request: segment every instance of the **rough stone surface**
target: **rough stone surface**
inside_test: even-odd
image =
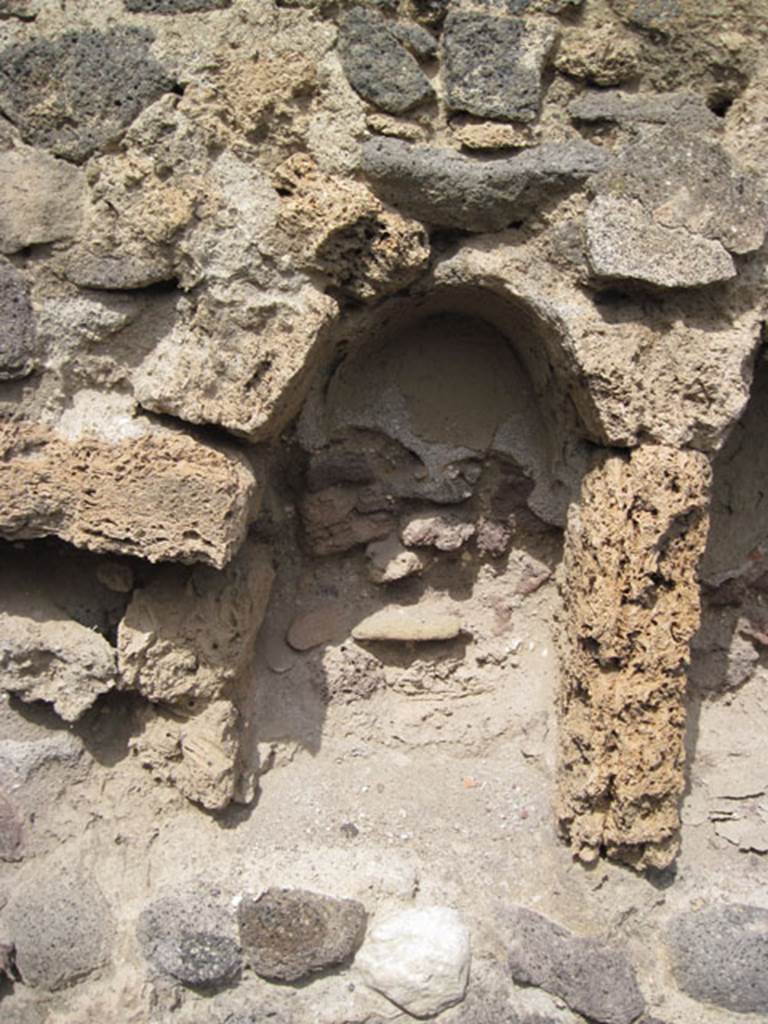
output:
[[[206,567],[165,567],[147,587],[136,591],[118,630],[118,661],[121,687],[137,690],[152,701],[173,703],[188,698],[214,699],[240,675],[248,660],[265,612],[274,576],[270,552],[266,546],[246,542],[230,563],[221,571]]]
[[[23,275],[7,260],[0,258],[0,381],[26,377],[38,366],[41,355],[40,346],[36,337],[35,320],[27,283]]]
[[[458,636],[462,630],[461,620],[455,612],[446,611],[439,605],[433,605],[428,602],[423,602],[419,605],[406,607],[391,605],[365,618],[352,629],[352,636],[357,640],[367,642],[373,641],[420,642],[449,640]]]
[[[114,937],[114,925],[110,909],[98,884],[88,873],[74,868],[67,868],[49,874],[33,876],[19,887],[6,911],[5,922],[14,945],[16,967],[25,985],[53,991],[72,985],[108,962]]]
[[[697,125],[704,129],[715,129],[718,119],[709,109],[701,96],[685,90],[665,93],[627,93],[616,90],[590,90],[579,95],[568,107],[570,115],[575,121],[590,123],[605,121],[631,126],[635,125],[680,123],[688,126]]]
[[[408,547],[433,547],[440,551],[457,551],[476,534],[476,525],[447,514],[438,514],[429,516],[414,516],[401,526],[401,541]]]
[[[32,245],[49,242],[75,236],[81,222],[85,188],[85,177],[79,169],[42,151],[27,147],[0,152],[0,252],[10,254]]]
[[[61,615],[57,620],[39,621],[24,615],[0,611],[0,689],[16,694],[24,701],[45,701],[51,703],[58,714],[66,721],[75,721],[94,703],[99,695],[108,691],[115,685],[116,666],[114,650],[99,633]]]
[[[432,87],[415,60],[399,42],[383,17],[377,11],[357,5],[345,15],[340,28],[338,47],[343,68],[352,87],[366,100],[385,112],[396,114],[403,113],[431,99],[434,95]]]
[[[640,69],[640,46],[631,35],[618,33],[614,25],[605,25],[600,27],[592,26],[565,35],[558,49],[554,64],[558,71],[591,84],[603,87],[621,84],[636,77]]]
[[[313,160],[305,155],[296,155],[277,168],[274,178],[282,199],[278,228],[285,236],[287,247],[294,255],[297,265],[322,272],[339,289],[357,298],[370,300],[406,287],[425,271],[430,253],[428,238],[422,226],[384,208],[377,198],[363,185],[321,174]]]
[[[233,917],[222,905],[222,901],[209,892],[200,891],[184,896],[171,895],[159,898],[143,909],[137,923],[137,937],[143,954],[154,970],[177,979],[187,986],[205,988],[217,987],[232,981],[240,970],[241,958]]]
[[[190,697],[183,705],[147,707],[142,711],[143,731],[131,741],[131,748],[140,762],[157,780],[174,785],[188,799],[210,810],[221,809],[233,800],[246,801],[252,797],[251,781],[243,775],[239,754],[239,714],[228,699],[215,700],[208,706]]]
[[[130,12],[154,14],[165,14],[169,15],[202,12],[225,9],[231,6],[233,0],[124,0],[125,8]]]
[[[442,39],[446,101],[449,109],[479,116],[507,120],[531,121],[537,116],[542,99],[542,71],[556,41],[556,33],[550,25],[526,25],[521,19],[486,15],[478,12],[457,10],[451,12],[445,22]]]
[[[689,643],[699,624],[699,596],[695,572],[707,538],[710,471],[705,456],[646,444],[627,457],[607,455],[584,479],[579,504],[570,515],[566,539],[562,644],[563,672],[560,706],[559,814],[562,830],[576,853],[586,861],[596,858],[601,850],[636,867],[665,867],[674,857],[678,846],[679,801],[684,785],[685,670],[689,657]]]
[[[763,1014],[768,1013],[768,912],[765,908],[743,904],[723,904],[681,914],[671,920],[668,931],[668,941],[676,981],[687,994],[700,1002],[712,1004],[737,1012]]]
[[[298,412],[313,373],[325,353],[325,333],[337,308],[335,302],[309,285],[294,294],[276,296],[246,287],[241,292],[228,288],[225,301],[203,297],[146,358],[134,377],[135,392],[144,409],[171,414],[191,423],[214,423],[255,442],[275,436]]]
[[[389,534],[396,525],[396,520],[386,502],[380,499],[369,504],[365,499],[371,496],[369,491],[342,485],[337,485],[306,495],[301,503],[301,514],[307,545],[317,555],[337,554]]]
[[[598,277],[637,280],[668,288],[699,286],[732,279],[736,276],[736,269],[730,255],[721,243],[692,233],[685,228],[671,228],[655,223],[639,201],[600,196],[591,204],[586,217],[587,251],[592,272]]]
[[[95,437],[69,442],[33,423],[11,422],[0,425],[0,493],[2,497],[0,535],[10,539],[56,536],[88,550],[138,555],[149,560],[202,561],[219,568],[226,564],[244,537],[250,502],[255,498],[256,487],[253,473],[245,459],[233,450],[202,444],[181,432],[161,428],[129,440],[110,443]]]
[[[481,162],[449,150],[409,144],[396,139],[377,139],[364,144],[361,167],[381,197],[406,213],[427,223],[476,231],[498,231],[526,215],[544,200],[567,191],[605,166],[609,157],[602,149],[587,142],[552,143],[532,148],[517,156]]]
[[[644,1010],[645,1004],[636,980],[634,968],[623,950],[606,941],[578,936],[540,914],[522,907],[510,909],[506,922],[510,933],[509,966],[514,981],[528,985],[536,985],[562,999],[575,1011],[600,1024],[633,1024]]]
[[[355,961],[355,966],[368,986],[381,993],[403,1010],[416,1017],[431,1017],[460,1002],[464,997],[468,985],[471,952],[469,931],[457,912],[448,907],[433,906],[406,910],[376,923],[370,930],[365,943]]]
[[[370,543],[366,549],[366,555],[369,561],[369,576],[373,582],[383,584],[391,583],[421,573],[425,564],[424,559],[417,552],[410,551],[401,544],[395,535]]]
[[[721,146],[698,131],[673,124],[649,132],[641,139],[627,147],[607,169],[594,180],[593,187],[596,192],[639,202],[657,225],[670,229],[685,229],[693,235],[720,242],[730,252],[744,254],[759,248],[765,238],[768,210],[766,195],[758,178],[753,174],[740,172],[732,163]]]
[[[353,957],[364,937],[367,917],[364,906],[355,900],[338,899],[299,889],[269,889],[257,898],[244,898],[238,908],[240,938],[245,958],[256,973],[267,979],[292,982],[329,967],[344,963]]]
[[[172,87],[172,80],[150,53],[151,34],[139,29],[116,27],[104,32],[93,30],[74,31],[52,39],[38,38],[31,42],[7,47],[0,55],[0,110],[19,130],[25,142],[52,150],[57,155],[80,163],[102,146],[116,140],[142,109]]]

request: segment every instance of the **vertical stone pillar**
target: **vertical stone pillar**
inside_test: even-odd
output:
[[[699,624],[699,590],[695,571],[707,538],[710,463],[701,453],[648,444],[625,454],[609,454],[584,477],[579,504],[572,508],[567,527],[564,562],[564,622],[561,637],[562,673],[560,700],[559,822],[575,853],[587,862],[603,854],[639,868],[668,866],[678,851],[679,801],[684,785],[684,738],[686,673],[691,639]]]

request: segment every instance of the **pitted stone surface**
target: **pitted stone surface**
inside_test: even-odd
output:
[[[218,987],[232,980],[240,970],[241,957],[233,918],[212,893],[200,892],[185,896],[168,896],[157,899],[142,911],[137,924],[137,937],[143,954],[156,971],[174,977],[187,986],[205,988]]]
[[[707,536],[710,469],[705,455],[656,445],[641,445],[628,456],[606,455],[584,476],[579,502],[570,509],[564,557],[564,627],[561,634],[562,670],[560,705],[559,815],[562,830],[577,855],[588,862],[601,853],[639,868],[665,867],[674,859],[679,841],[679,801],[684,788],[685,691],[690,642],[699,625],[699,592],[696,574]]]
[[[98,884],[88,873],[75,869],[66,869],[45,875],[37,874],[24,883],[14,895],[6,914],[5,922],[16,949],[15,958],[16,966],[25,985],[55,991],[82,979],[109,961],[115,930],[110,909]]]
[[[639,202],[657,225],[669,229],[685,229],[693,235],[720,242],[730,252],[740,254],[751,252],[762,245],[768,224],[768,199],[757,175],[739,172],[720,145],[692,127],[685,129],[675,123],[649,132],[622,152],[608,168],[595,179],[593,187],[596,193]]]
[[[701,1002],[713,1004],[735,1012],[768,1014],[768,912],[765,908],[743,904],[723,904],[681,914],[671,920],[668,932],[668,941],[672,957],[673,971],[678,984],[691,997]]]
[[[540,914],[522,907],[510,909],[507,919],[511,940],[509,950],[509,966],[513,979],[522,984],[538,986],[562,999],[575,1011],[600,1024],[633,1024],[644,1010],[645,1004],[637,983],[634,968],[622,949],[598,939],[578,936]]]
[[[432,87],[415,60],[399,42],[382,16],[373,10],[358,5],[347,13],[342,22],[339,37],[339,53],[345,73],[352,87],[366,100],[385,112],[396,114],[404,113],[432,98],[434,94]]]
[[[117,27],[104,32],[89,30],[70,32],[52,39],[39,38],[29,43],[10,46],[0,53],[0,109],[18,128],[25,141],[51,150],[58,156],[80,163],[102,146],[115,140],[146,106],[172,87],[173,81],[151,54],[149,46],[153,38],[147,31]]]
[[[179,431],[159,427],[141,436],[110,443],[93,436],[70,442],[36,424],[22,421],[0,424],[0,536],[10,539],[56,536],[88,550],[136,555],[154,561],[204,562],[221,569],[243,540],[252,501],[257,497],[257,486],[253,471],[242,455],[228,448],[203,444]]]
[[[26,377],[37,367],[42,353],[37,339],[34,314],[31,303],[28,285],[24,276],[7,260],[0,258],[0,381]]]
[[[590,123],[604,121],[627,125],[658,124],[678,123],[703,129],[716,129],[718,118],[709,110],[703,97],[692,92],[682,90],[673,92],[636,94],[613,90],[591,90],[583,93],[570,103],[568,109],[573,121]]]
[[[519,18],[500,17],[471,11],[458,10],[450,13],[444,25],[442,41],[447,105],[451,110],[467,112],[478,116],[506,120],[532,121],[537,116],[542,99],[542,74],[546,60],[556,41],[556,32],[549,26],[528,26]]]
[[[367,916],[363,905],[353,900],[337,899],[299,889],[270,889],[257,898],[244,898],[238,909],[240,939],[246,959],[257,974],[271,980],[296,981],[322,969],[343,963],[351,958],[359,947],[365,933]]]
[[[386,201],[426,223],[475,231],[497,231],[526,216],[540,203],[590,177],[608,163],[610,155],[601,148],[585,142],[541,145],[511,158],[479,161],[450,150],[411,144],[394,139],[376,139],[364,144],[361,165],[377,193]]]
[[[597,277],[637,280],[668,288],[700,286],[734,278],[737,272],[732,258],[720,242],[694,234],[685,228],[666,227],[655,222],[638,201],[621,199],[610,196],[599,196],[591,205],[586,216],[587,252],[592,271]]]

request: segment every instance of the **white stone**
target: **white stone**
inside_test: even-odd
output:
[[[373,926],[354,963],[366,984],[412,1015],[419,1017],[430,1017],[460,1002],[465,997],[469,975],[471,951],[469,931],[456,911],[447,907],[434,906],[405,910]]]

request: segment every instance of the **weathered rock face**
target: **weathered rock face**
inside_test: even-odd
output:
[[[34,424],[9,422],[0,426],[0,488],[3,509],[0,519],[0,535],[10,539],[55,536],[88,550],[139,555],[149,560],[203,561],[219,568],[226,564],[242,540],[256,488],[253,472],[244,458],[231,449],[203,445],[181,432],[163,429],[111,444],[97,438],[69,442]]]
[[[541,987],[562,999],[574,1010],[601,1024],[632,1024],[644,1010],[645,1004],[637,983],[634,969],[624,951],[598,939],[580,937],[538,913],[519,907],[510,910],[507,920],[510,935],[509,966],[512,976],[517,982]]]
[[[638,867],[668,865],[676,854],[679,823],[678,804],[683,788],[686,665],[690,641],[699,624],[699,599],[695,572],[706,541],[709,466],[702,455],[647,444],[626,457],[608,456],[586,475],[578,507],[572,510],[566,536],[562,646],[563,676],[560,704],[559,814],[562,830],[578,856],[592,861],[604,848],[608,855]]]
[[[675,978],[684,991],[699,1002],[716,1005],[735,1012],[762,1014],[768,1012],[768,983],[765,972],[765,965],[768,954],[768,912],[765,908],[741,904],[722,904],[678,915],[670,922],[668,938]]]
[[[523,218],[546,196],[565,193],[605,166],[606,155],[600,148],[584,142],[554,143],[534,148],[514,157],[479,163],[450,150],[410,144],[392,139],[376,139],[364,145],[360,164],[378,195],[404,212],[429,224],[475,231],[498,231]]]
[[[143,954],[153,969],[178,980],[191,987],[206,988],[218,987],[232,981],[240,969],[241,959],[234,920],[212,893],[202,890],[181,896],[175,895],[164,896],[148,905],[139,916],[136,931]]]
[[[253,794],[251,780],[242,773],[239,758],[238,712],[228,700],[215,700],[207,705],[190,698],[182,705],[155,706],[149,705],[143,710],[143,730],[131,742],[131,748],[143,767],[147,768],[157,780],[173,785],[190,800],[210,810],[221,809],[233,800],[249,801]]]
[[[39,38],[29,44],[12,46],[3,50],[0,75],[0,111],[18,127],[25,142],[50,149],[54,154],[80,163],[102,146],[117,139],[143,108],[172,87],[173,81],[150,53],[151,34],[134,28],[117,27],[105,32],[91,30],[70,32],[53,39]]]
[[[274,574],[268,548],[247,543],[223,571],[200,567],[189,570],[170,566],[145,588],[136,592],[118,629],[118,661],[121,687],[137,690],[151,701],[173,703],[189,698],[216,699],[225,687],[236,679],[246,663],[265,612]]]
[[[361,96],[383,111],[395,114],[403,113],[431,99],[434,95],[432,87],[415,60],[399,42],[379,12],[357,5],[343,18],[339,38],[339,55],[349,82]]]
[[[301,890],[285,890],[271,889],[255,899],[245,897],[238,909],[240,939],[246,959],[255,972],[264,978],[292,982],[318,971],[351,959],[363,940],[367,917],[364,907],[356,901],[337,899]]]
[[[24,615],[12,614],[1,611],[0,616],[0,688],[21,697],[25,701],[40,700],[50,702],[58,714],[67,721],[74,721],[95,702],[99,695],[108,691],[115,685],[116,663],[114,650],[102,636],[72,620],[61,618],[41,622]]]
[[[80,226],[85,190],[85,178],[80,170],[39,150],[28,147],[21,147],[0,153],[0,181],[2,185],[2,197],[0,201],[0,252],[12,253],[32,245],[73,237]]]
[[[28,986],[55,991],[78,981],[107,962],[114,939],[114,924],[109,907],[97,883],[81,870],[67,869],[52,874],[44,879],[37,877],[22,885],[14,896],[7,915],[7,923],[15,948],[15,964],[24,982]]]
[[[450,12],[443,29],[444,68],[447,104],[450,110],[463,111],[482,117],[516,121],[534,120],[541,104],[543,67],[557,40],[554,26],[545,23],[528,26],[518,18],[489,15],[470,10],[455,10]]]

